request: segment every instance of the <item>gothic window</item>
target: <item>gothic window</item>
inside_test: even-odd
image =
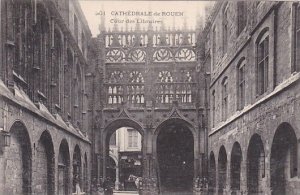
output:
[[[212,43],[212,50],[211,48],[212,54],[211,53],[212,58],[212,66],[213,70],[215,68],[216,58],[216,50],[217,52],[216,45],[216,28],[215,26],[211,29],[213,29],[212,32],[212,41],[211,39]]]
[[[154,52],[153,58],[154,62],[166,62],[173,61],[173,56],[172,52],[169,49],[163,48],[160,49]]]
[[[129,78],[130,76],[129,81],[131,83],[144,83],[144,79],[141,73],[137,71],[134,71],[130,73]]]
[[[85,36],[83,31],[82,33],[81,43],[82,53],[84,57],[85,55],[85,48],[86,50],[85,46],[86,48],[85,43]]]
[[[42,80],[40,84],[41,85],[40,89],[44,95],[46,95],[48,87],[46,79],[47,79],[46,77],[48,70],[49,58],[50,54],[50,29],[48,21],[47,21],[48,19],[46,17],[41,20],[42,35],[41,40],[40,60],[41,62],[40,67],[41,65],[41,72]]]
[[[174,91],[173,77],[169,71],[160,71],[158,75],[158,81],[157,79],[158,84],[157,97],[157,101],[160,103],[171,103],[173,99]]]
[[[82,102],[83,98],[82,87],[82,75],[81,71],[80,66],[78,63],[76,66],[76,76],[74,80],[74,86],[72,94],[73,102],[73,112],[72,110],[73,116],[73,121],[75,125],[80,125],[80,124],[82,117],[81,112],[82,114]]]
[[[116,70],[118,71],[113,71],[110,75],[108,79],[108,83],[109,85],[107,87],[108,94],[107,99],[108,97],[107,102],[109,104],[120,104],[122,103],[124,99],[123,98],[124,92],[123,87],[124,75],[122,71],[120,71]]]
[[[240,62],[237,68],[237,72],[238,76],[237,75],[238,83],[238,108],[239,110],[243,108],[245,105],[245,59],[243,58]]]
[[[173,78],[170,72],[168,71],[162,71],[160,72],[159,73],[158,78],[158,82],[165,83],[173,82]]]
[[[268,80],[269,52],[269,36],[267,32],[263,34],[263,35],[257,43],[257,71],[256,75],[257,85],[257,94],[260,95],[266,92],[268,87]]]
[[[60,79],[60,70],[62,66],[62,40],[59,32],[57,31],[55,31],[54,36],[54,50],[53,55],[54,55],[51,68],[52,68],[51,73],[51,81],[50,85],[52,90],[51,89],[52,94],[51,94],[53,106],[53,108],[61,106],[60,105]]]
[[[111,49],[113,50],[109,50],[106,55],[106,62],[114,63],[119,62],[123,62],[125,59],[125,55],[124,51],[123,51],[119,49]]]
[[[121,104],[123,100],[123,86],[121,85],[114,85],[112,86],[108,86],[108,104]]]
[[[182,78],[181,77],[181,82],[188,82],[188,83],[192,82],[192,76],[190,72],[191,71],[181,70],[181,74]]]
[[[50,51],[49,46],[50,41],[49,34],[49,25],[48,20],[45,13],[46,13],[44,9],[41,5],[42,4],[38,4],[37,7],[37,16],[36,27],[33,32],[34,33],[34,37],[33,54],[34,55],[33,68],[35,72],[35,74],[33,74],[33,85],[36,95],[34,101],[39,100],[39,101],[44,100],[45,100],[47,94],[46,94],[48,86],[48,84],[46,80],[47,71],[49,60],[48,61],[49,49]],[[39,98],[36,97],[38,96]]]
[[[67,117],[69,117],[71,113],[71,103],[70,105],[71,99],[71,82],[72,78],[73,60],[73,55],[69,48],[67,51],[67,64],[64,65],[64,103],[64,111]]]
[[[128,134],[128,147],[131,148],[137,148],[138,146],[138,131],[137,131],[134,129],[129,129],[127,130]]]
[[[118,71],[113,71],[110,75],[109,79],[108,80],[109,83],[122,83],[124,78],[124,75],[122,71],[120,71],[116,70]]]
[[[176,53],[175,57],[176,61],[195,61],[196,59],[195,52],[193,50],[186,48],[182,48],[184,49],[181,49],[177,52]]]
[[[74,13],[74,33],[76,42],[78,43],[78,32],[79,34],[78,29],[78,20],[76,15]]]
[[[28,36],[27,26],[25,25],[28,25],[26,20],[27,20],[28,15],[26,13],[26,6],[28,6],[24,3],[21,3],[17,2],[13,4],[14,8],[13,14],[11,15],[13,19],[14,27],[12,28],[12,32],[14,32],[14,40],[12,39],[9,41],[14,41],[15,47],[15,53],[14,60],[15,58],[13,70],[21,78],[26,80],[27,66],[25,65],[26,57],[26,51],[27,47],[25,39],[26,40],[27,39],[26,35]],[[10,37],[10,35],[7,36]],[[12,10],[7,10],[10,11]]]
[[[128,101],[129,103],[134,105],[139,104],[143,104],[145,100],[144,99],[144,79],[140,71],[132,71],[129,75],[129,83],[127,87],[128,97]]]
[[[145,62],[146,58],[146,53],[145,51],[140,49],[135,49],[137,50],[134,50],[130,52],[128,57],[129,59],[129,61],[134,62]]]
[[[222,82],[222,119],[225,120],[226,120],[226,119],[228,112],[228,79],[229,78],[225,77]]]
[[[247,2],[245,1],[238,1],[237,4],[237,35],[239,35],[244,29],[247,23]]]
[[[180,73],[181,78],[180,78],[178,83],[176,83],[176,92],[175,90],[176,98],[177,100],[182,103],[191,103],[192,101],[192,89],[191,91],[192,85],[192,77],[190,71],[185,70],[181,70]]]
[[[6,36],[6,42],[12,44],[7,44],[5,50],[6,60],[6,64],[2,64],[11,69],[14,66],[15,62],[15,44],[13,44],[15,39],[15,29],[16,27],[14,18],[15,16],[14,15],[15,11],[14,10],[14,6],[13,2],[9,1],[3,1],[2,7],[4,8],[5,15],[2,19],[6,21],[4,22],[2,22],[4,28],[2,28],[2,32],[5,32]],[[4,78],[4,79],[8,79],[7,76],[7,74],[3,74]],[[5,67],[0,67],[0,69],[3,68]]]
[[[295,59],[293,64],[292,71],[292,72],[296,72],[300,70],[300,7],[298,3],[296,4],[294,4],[294,10],[293,8],[295,21],[294,24],[295,25],[294,32],[294,51]]]
[[[223,14],[223,53],[226,53],[227,52],[228,42],[228,23],[227,8],[225,7]]]
[[[212,95],[212,126],[213,128],[215,124],[215,120],[216,106],[216,99],[215,94],[216,96],[215,91],[216,90],[213,90]]]

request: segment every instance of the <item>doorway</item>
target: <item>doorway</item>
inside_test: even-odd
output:
[[[170,124],[161,129],[158,135],[157,140],[157,151],[158,169],[159,173],[158,173],[160,189],[163,194],[172,193],[170,194],[178,193],[182,194],[192,192],[192,188],[194,173],[194,142],[193,135],[189,129],[186,126],[179,124],[178,125]]]

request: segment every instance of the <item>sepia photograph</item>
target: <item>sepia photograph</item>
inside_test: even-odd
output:
[[[300,195],[300,1],[233,1],[112,0],[0,0],[0,195]]]

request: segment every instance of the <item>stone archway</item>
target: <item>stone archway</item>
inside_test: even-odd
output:
[[[170,119],[160,125],[157,129],[155,133],[156,142],[155,144],[154,151],[157,161],[157,167],[159,186],[160,190],[162,194],[167,193],[178,193],[183,194],[192,192],[194,174],[195,170],[195,140],[195,136],[194,131],[191,130],[192,126],[184,120],[180,119]]]
[[[297,192],[293,190],[290,180],[290,178],[297,177],[297,138],[293,129],[290,124],[286,123],[282,123],[277,129],[274,136],[272,144],[271,152],[270,167],[271,185],[272,195],[287,194],[297,194]]]
[[[36,157],[34,177],[34,183],[35,185],[34,190],[37,194],[41,194],[50,195],[54,194],[55,189],[54,185],[55,177],[54,179],[55,174],[54,163],[54,149],[52,139],[50,134],[48,131],[44,131],[41,136],[37,144],[36,151]]]
[[[5,171],[5,179],[7,184],[8,184],[4,191],[4,194],[31,194],[32,172],[32,154],[30,138],[27,130],[25,126],[22,122],[18,121],[11,126],[10,130],[11,138],[11,142],[10,147],[6,147],[5,154],[7,161]]]
[[[141,148],[140,152],[134,153],[133,151],[128,151],[128,159],[122,160],[126,162],[130,160],[129,165],[134,161],[135,162],[139,161],[140,164],[137,173],[134,171],[136,167],[127,166],[128,164],[122,166],[124,169],[119,168],[119,169],[115,171],[119,171],[119,178],[116,178],[116,183],[120,183],[121,186],[115,186],[117,190],[120,187],[120,189],[128,190],[128,188],[135,190],[136,186],[135,186],[134,182],[127,182],[127,181],[132,170],[135,176],[142,177],[144,173],[143,159],[144,149],[145,149],[144,144],[144,131],[141,124],[129,118],[119,118],[109,123],[104,129],[102,137],[102,150],[103,158],[102,177],[107,179],[108,173],[107,174],[108,159],[112,157],[110,157],[109,147],[110,140],[112,136],[117,130],[125,128],[127,129],[127,135],[132,130],[139,133],[140,139]],[[124,156],[127,151],[123,151]],[[121,166],[120,161],[117,166]],[[125,168],[128,171],[124,171]],[[136,154],[140,153],[140,155]]]
[[[78,145],[76,145],[74,150],[73,157],[73,192],[76,192],[76,184],[78,183],[80,188],[82,189],[82,164],[81,157],[82,159],[81,152],[81,151]]]
[[[70,170],[70,156],[68,142],[64,138],[61,142],[59,149],[58,160],[58,187],[57,187],[59,195],[67,195],[69,194],[70,184],[69,174]]]
[[[210,153],[209,162],[209,171],[208,169],[209,173],[208,182],[209,194],[213,194],[215,193],[216,185],[216,167],[215,156],[213,152]]]
[[[227,155],[226,150],[224,146],[221,146],[220,151],[219,149],[218,162],[218,194],[224,194],[225,192],[227,180]]]
[[[233,146],[231,154],[231,158],[230,163],[231,161],[230,168],[231,187],[231,189],[232,193],[231,193],[232,195],[239,194],[240,189],[241,177],[241,169],[242,153],[240,145],[238,142],[235,142]]]
[[[261,138],[259,134],[254,134],[251,138],[249,144],[247,154],[247,184],[248,194],[258,194],[263,193],[262,184],[262,180],[265,176],[265,153],[263,143]]]
[[[89,181],[88,176],[89,178],[88,169],[88,162],[87,153],[85,153],[84,156],[83,171],[83,191],[87,193],[89,188],[88,185],[89,187]]]

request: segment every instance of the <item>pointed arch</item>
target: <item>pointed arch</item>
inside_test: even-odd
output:
[[[208,186],[209,193],[215,193],[216,187],[216,165],[215,156],[213,151],[210,152],[209,161],[209,168],[208,172],[209,170]]]
[[[32,190],[32,153],[30,137],[27,129],[23,122],[19,121],[15,121],[12,125],[10,129],[11,139],[11,143],[5,152],[7,161],[4,175],[6,180],[10,184],[5,191],[9,194],[15,194],[13,193],[22,194],[31,194]],[[14,155],[19,152],[19,155]]]
[[[76,144],[74,149],[73,156],[73,188],[73,192],[77,191],[76,190],[76,184],[79,184],[80,188],[82,188],[82,157],[81,150],[78,144]]]
[[[35,188],[34,191],[38,193],[50,195],[53,195],[55,191],[55,185],[54,187],[55,181],[55,159],[53,143],[52,138],[50,134],[46,129],[41,135],[36,148],[36,161],[34,174],[34,178],[36,178]]]
[[[230,168],[231,188],[232,192],[234,192],[238,193],[240,189],[241,183],[241,168],[242,156],[242,152],[240,144],[237,142],[235,142],[233,146],[231,154],[231,158],[230,163],[231,161]]]
[[[220,151],[219,149],[218,162],[218,192],[219,194],[223,194],[225,190],[227,181],[227,155],[226,150],[224,146],[221,146]]]
[[[70,156],[69,145],[66,139],[63,139],[60,144],[59,148],[58,161],[58,181],[57,186],[58,184],[57,190],[58,188],[58,193],[62,195],[68,195],[71,184],[71,182],[69,178],[70,172]]]
[[[288,123],[281,123],[278,127],[274,135],[271,150],[270,168],[271,184],[271,189],[274,194],[292,194],[296,193],[292,191],[290,184],[290,178],[296,177],[298,172],[297,168],[298,164],[297,149],[297,138],[294,130],[292,126]]]
[[[263,193],[262,180],[265,176],[265,152],[263,143],[260,135],[258,134],[254,134],[251,138],[248,146],[247,155],[247,183],[248,193],[250,194],[254,194]]]

